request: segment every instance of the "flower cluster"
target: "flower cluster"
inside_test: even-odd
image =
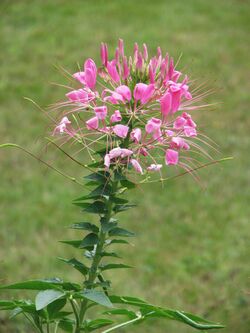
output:
[[[144,43],[142,52],[135,43],[133,56],[127,57],[124,52],[124,42],[120,39],[113,59],[109,60],[107,44],[101,43],[101,64],[98,68],[93,59],[87,59],[84,64],[83,70],[73,74],[73,78],[78,84],[79,88],[72,90],[66,94],[67,100],[59,106],[69,107],[54,130],[53,135],[64,133],[68,139],[74,139],[91,153],[93,144],[105,144],[105,151],[103,155],[103,168],[108,169],[117,167],[132,168],[137,172],[143,174],[147,172],[159,172],[164,165],[179,165],[187,170],[191,170],[195,159],[188,156],[186,151],[195,150],[203,151],[195,140],[199,140],[196,124],[188,112],[198,107],[191,104],[198,99],[192,97],[189,87],[188,77],[176,69],[173,59],[167,54],[163,56],[160,48],[157,49],[157,54],[149,59],[147,47]]]

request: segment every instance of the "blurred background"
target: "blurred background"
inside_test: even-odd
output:
[[[8,142],[18,143],[73,175],[81,177],[83,172],[68,161],[57,151],[44,151],[45,142],[42,138],[48,132],[48,122],[41,112],[23,97],[27,96],[44,107],[62,98],[66,90],[50,83],[67,84],[66,78],[54,67],[61,65],[72,73],[88,56],[99,60],[99,43],[105,40],[113,51],[118,38],[124,38],[127,52],[131,51],[134,42],[147,43],[152,54],[158,45],[177,59],[182,54],[179,67],[192,77],[207,82],[207,87],[216,91],[206,100],[211,103],[218,102],[213,111],[196,113],[196,119],[204,131],[220,145],[221,157],[233,156],[234,160],[201,170],[202,184],[197,184],[189,175],[167,183],[163,189],[158,185],[145,186],[131,194],[140,207],[121,216],[124,225],[139,234],[134,246],[128,249],[128,253],[121,249],[127,264],[136,265],[137,269],[115,272],[113,287],[117,294],[132,295],[144,298],[153,303],[192,312],[226,325],[225,333],[247,333],[250,329],[249,271],[250,245],[249,220],[250,213],[249,96],[249,50],[250,1],[232,0],[116,1],[0,0],[1,51],[0,55],[1,71],[0,92],[1,106],[1,143]],[[23,153],[13,149],[0,150],[1,176],[0,283],[7,283],[24,279],[57,276],[79,280],[80,276],[57,261],[55,257],[67,255],[69,249],[56,241],[75,236],[66,226],[81,219],[80,211],[70,203],[81,194],[81,188],[57,175]],[[130,327],[125,331],[145,333],[153,332],[190,333],[193,329],[168,321],[154,320],[137,327]],[[10,322],[0,313],[0,332],[9,333],[32,332],[31,328],[23,326],[21,322]],[[1,293],[1,298],[11,297],[9,293]]]

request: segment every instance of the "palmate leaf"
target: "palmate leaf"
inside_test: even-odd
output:
[[[220,328],[224,328],[224,326],[219,324],[208,321],[200,317],[186,312],[169,309],[155,306],[144,301],[138,298],[124,296],[110,296],[111,302],[115,304],[126,304],[138,307],[140,310],[140,317],[138,317],[138,320],[144,320],[148,318],[156,317],[161,318],[166,318],[171,320],[175,320],[183,323],[200,330],[216,329]]]

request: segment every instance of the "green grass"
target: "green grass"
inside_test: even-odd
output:
[[[193,77],[208,81],[208,87],[217,91],[208,101],[220,103],[214,111],[197,114],[201,126],[219,145],[223,156],[234,156],[234,160],[202,171],[202,188],[188,176],[166,184],[163,190],[158,186],[146,186],[134,193],[133,198],[141,207],[123,215],[123,223],[140,234],[134,245],[127,254],[122,250],[128,264],[137,266],[134,272],[129,270],[114,274],[114,287],[117,293],[136,295],[155,303],[196,313],[225,324],[227,333],[248,333],[250,328],[249,313],[249,248],[250,184],[249,153],[249,88],[249,1],[240,0],[138,1],[65,1],[61,0],[27,1],[2,0],[0,4],[1,51],[0,55],[1,67],[0,95],[1,103],[1,142],[15,142],[29,148],[60,167],[64,166],[64,158],[54,151],[45,152],[42,137],[46,132],[48,124],[41,113],[22,97],[26,95],[45,107],[63,96],[64,90],[48,83],[53,82],[66,83],[65,79],[52,66],[58,64],[72,71],[87,57],[99,57],[99,42],[106,41],[114,48],[117,38],[122,37],[126,43],[126,49],[131,50],[133,41],[148,43],[151,50],[160,45],[176,58],[182,53],[181,66]],[[75,233],[67,231],[66,226],[81,217],[79,211],[71,205],[71,200],[80,194],[81,188],[67,181],[20,152],[13,149],[0,151],[1,173],[1,183],[0,282],[18,281],[24,279],[57,275],[66,278],[72,278],[72,273],[54,258],[65,255],[68,249],[54,240],[71,237]],[[157,332],[185,333],[192,332],[190,328],[166,321],[152,321],[141,326],[125,330],[142,333]],[[0,322],[0,332],[9,333],[33,332],[17,323],[10,326],[4,318]],[[66,170],[81,177],[82,171],[68,162]]]

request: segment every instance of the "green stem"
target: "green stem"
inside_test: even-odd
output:
[[[50,324],[51,323],[47,322],[46,327],[47,333],[50,333]]]
[[[97,245],[94,257],[90,269],[88,278],[86,281],[87,285],[90,285],[90,289],[91,287],[97,277],[98,273],[98,269],[100,262],[102,258],[101,253],[102,253],[106,238],[106,234],[101,228],[99,235],[99,241]],[[75,333],[80,333],[80,325],[82,324],[85,314],[87,310],[88,300],[84,299],[81,304],[81,306],[79,316],[79,323],[75,330]],[[112,201],[108,199],[106,202],[106,209],[107,207],[106,213],[104,216],[105,222],[108,222],[110,220],[112,212]],[[116,190],[117,186],[117,182],[113,182],[112,192],[114,193]]]
[[[141,319],[142,319],[142,315],[141,314],[139,315],[135,318],[126,322],[119,324],[108,329],[102,332],[103,333],[108,333],[122,327],[126,326],[135,322]]]
[[[58,320],[55,324],[55,326],[54,333],[57,333],[59,324],[59,322]]]
[[[35,324],[29,316],[25,313],[22,314],[25,316],[25,317],[31,324],[34,328],[38,330],[38,332],[43,333],[43,331],[41,327],[39,327],[36,325]]]
[[[69,299],[74,313],[76,320],[76,326],[75,331],[76,333],[78,329],[79,331],[80,325],[80,323],[78,314],[77,309],[74,303],[74,300],[73,299]]]

